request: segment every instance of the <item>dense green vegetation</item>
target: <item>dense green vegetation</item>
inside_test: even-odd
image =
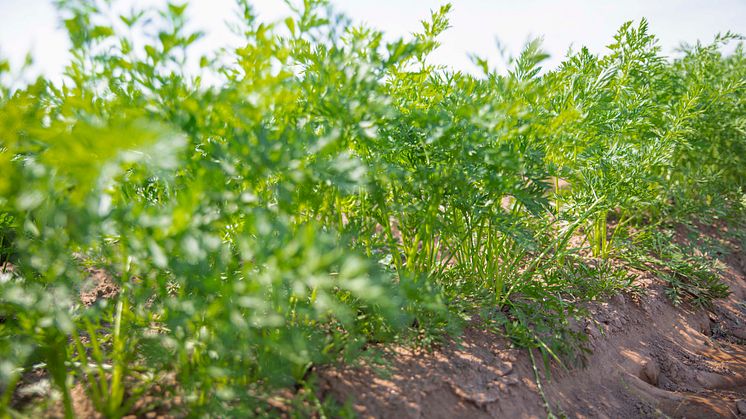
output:
[[[729,55],[721,53],[723,45],[742,39],[732,34],[685,48],[672,60],[663,56],[645,21],[623,25],[603,57],[580,49],[558,68],[541,74],[544,52],[532,41],[502,74],[481,58],[474,58],[484,73],[477,77],[430,65],[427,58],[448,26],[446,6],[434,12],[413,37],[385,43],[381,32],[352,25],[317,1],[308,0],[290,18],[275,24],[257,21],[248,2],[238,1],[243,46],[201,58],[199,76],[183,70],[199,34],[187,32],[184,5],[109,19],[93,2],[65,1],[59,5],[73,48],[63,85],[43,79],[20,85],[6,62],[0,64],[0,261],[13,267],[0,273],[0,410],[14,417],[21,407],[12,404],[15,385],[33,368],[46,371],[67,415],[72,415],[70,391],[79,382],[100,412],[113,418],[126,414],[153,383],[177,382],[174,392],[183,395],[182,413],[227,415],[272,413],[266,400],[280,387],[309,385],[315,364],[357,359],[373,343],[394,341],[429,346],[475,313],[523,347],[540,349],[547,359],[565,360],[582,347],[583,337],[568,327],[569,319],[583,315],[582,304],[632,286],[624,265],[653,269],[670,283],[672,300],[703,305],[727,294],[708,257],[691,255],[665,238],[665,226],[694,217],[740,218],[746,199],[746,55],[740,43]],[[88,307],[79,301],[92,267],[108,271],[121,291]],[[310,391],[302,406],[323,407]]]

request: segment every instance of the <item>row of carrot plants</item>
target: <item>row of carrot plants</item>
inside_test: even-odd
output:
[[[559,362],[581,349],[583,338],[568,326],[571,318],[583,315],[582,303],[631,287],[630,276],[615,260],[623,255],[633,266],[656,266],[672,285],[672,298],[704,305],[727,294],[708,259],[675,258],[684,252],[660,237],[660,226],[697,216],[738,220],[746,203],[746,57],[738,35],[727,33],[706,44],[686,46],[672,58],[664,56],[644,21],[622,25],[603,56],[581,48],[555,69],[541,69],[546,56],[536,40],[508,62],[507,73],[475,55],[478,76],[431,64],[428,58],[448,24],[448,5],[434,12],[411,37],[387,41],[382,32],[352,24],[322,1],[307,0],[282,22],[260,22],[248,1],[238,0],[235,30],[243,44],[194,58],[191,47],[203,34],[189,31],[186,7],[179,4],[112,17],[106,2],[68,0],[57,3],[72,45],[62,84],[39,78],[29,83],[0,60],[0,387],[0,412],[15,417],[59,406],[66,416],[74,416],[72,390],[80,385],[97,411],[110,418],[157,407],[138,404],[154,385],[171,385],[182,401],[173,411],[198,415],[270,414],[277,388],[310,384],[315,366],[331,362],[355,362],[372,344],[395,341],[427,346],[457,329],[474,313],[495,324],[518,345],[537,349]],[[78,296],[92,287],[91,269],[105,269],[118,292],[87,307]],[[30,404],[17,391],[36,372],[52,385]],[[312,406],[323,405],[306,391]]]

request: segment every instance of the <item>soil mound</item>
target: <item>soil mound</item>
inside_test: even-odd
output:
[[[546,417],[548,412],[541,394],[542,390],[552,412],[578,418],[605,418],[674,417],[679,418],[746,417],[746,265],[746,252],[732,243],[733,254],[722,257],[724,282],[730,287],[731,296],[717,301],[711,309],[699,309],[685,305],[674,307],[666,297],[664,284],[650,274],[640,273],[636,283],[644,289],[641,294],[620,294],[608,301],[591,305],[592,320],[581,326],[588,335],[591,353],[583,358],[582,365],[561,367],[553,364],[547,375],[537,355],[540,388],[537,383],[531,358],[526,350],[512,348],[509,342],[494,332],[481,330],[475,324],[467,329],[461,338],[431,352],[416,352],[402,348],[390,349],[385,370],[366,366],[328,368],[320,372],[322,397],[331,396],[341,402],[350,401],[361,417],[431,418],[471,417]],[[705,234],[716,235],[717,230],[711,229]]]

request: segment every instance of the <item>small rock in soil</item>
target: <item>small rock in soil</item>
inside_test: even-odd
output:
[[[740,339],[746,340],[746,327],[741,326],[743,327],[737,327],[732,329],[730,334],[737,338]]]
[[[513,363],[511,362],[504,362],[500,369],[499,374],[503,376],[510,374],[513,370]]]
[[[641,378],[648,383],[654,386],[658,386],[659,382],[660,369],[656,362],[650,360],[645,363],[641,372]]]
[[[602,335],[601,334],[597,327],[596,327],[592,325],[590,327],[589,325],[586,329],[587,334],[591,336],[593,338],[598,338]]]
[[[591,325],[586,328],[586,332],[590,335],[595,339],[597,339],[601,337],[601,333],[595,325]]]

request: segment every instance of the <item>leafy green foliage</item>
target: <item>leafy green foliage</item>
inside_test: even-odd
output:
[[[673,303],[677,305],[686,300],[697,306],[705,308],[710,307],[714,299],[727,297],[730,293],[729,287],[719,279],[720,272],[712,255],[698,253],[693,247],[675,243],[673,239],[673,234],[664,230],[652,230],[644,233],[636,238],[639,243],[625,257],[632,266],[654,273],[669,285],[667,293]]]
[[[199,59],[200,74],[185,72],[193,45],[203,34],[187,31],[185,5],[170,3],[162,10],[142,10],[108,21],[107,2],[64,0],[57,4],[74,47],[61,86],[41,78],[25,86],[6,83],[7,62],[0,62],[0,260],[13,266],[13,273],[0,276],[0,409],[13,409],[11,395],[22,375],[35,367],[44,369],[61,395],[66,416],[72,415],[70,387],[80,382],[97,410],[108,417],[125,416],[152,384],[175,379],[185,412],[239,417],[268,411],[268,400],[281,386],[309,387],[314,365],[354,359],[371,343],[411,339],[424,345],[459,327],[459,318],[476,310],[503,327],[518,345],[541,349],[547,359],[577,351],[580,336],[569,327],[569,319],[584,315],[579,304],[629,287],[629,276],[604,261],[584,261],[572,239],[585,232],[595,257],[614,257],[618,232],[645,219],[680,217],[703,210],[701,203],[727,211],[743,206],[745,177],[746,61],[742,47],[723,57],[719,46],[738,37],[727,34],[710,45],[685,48],[681,59],[664,60],[645,22],[624,24],[603,58],[581,49],[555,70],[542,74],[543,53],[539,41],[530,42],[504,75],[477,59],[485,74],[477,77],[430,65],[428,58],[448,24],[449,5],[432,12],[419,33],[387,43],[376,30],[351,25],[320,1],[306,1],[281,23],[258,22],[248,1],[238,1],[242,46]],[[652,265],[670,283],[673,296],[688,295],[702,305],[725,293],[708,263],[645,242],[639,255],[657,255]],[[117,293],[86,307],[77,296],[90,284],[88,267],[107,271]],[[301,405],[330,408],[307,390]]]

